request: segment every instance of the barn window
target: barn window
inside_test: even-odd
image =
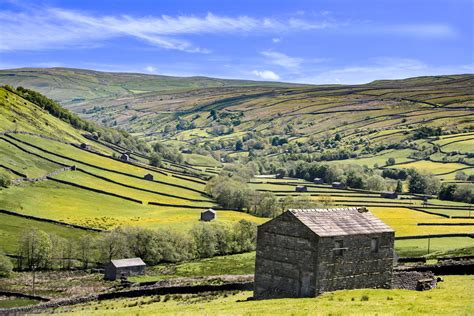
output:
[[[343,249],[344,251],[343,245],[343,241],[341,240],[336,240],[334,246],[334,254],[337,256],[342,256],[343,254]]]
[[[374,253],[378,253],[379,249],[379,239],[377,238],[372,238],[371,241],[371,252]]]

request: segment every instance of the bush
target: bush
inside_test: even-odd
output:
[[[8,277],[11,273],[13,269],[13,266],[11,261],[7,256],[2,253],[0,253],[0,277]]]
[[[11,181],[9,177],[8,176],[4,174],[0,174],[0,187],[4,187],[6,188],[10,186],[11,185]]]

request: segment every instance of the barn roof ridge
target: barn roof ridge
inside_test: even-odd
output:
[[[322,237],[377,233],[394,232],[394,230],[378,218],[371,213],[364,207],[350,207],[346,208],[330,208],[308,209],[291,209],[287,210],[304,225],[317,235]]]
[[[138,257],[135,258],[117,259],[115,259],[111,260],[111,262],[114,266],[118,268],[120,267],[139,266],[146,265],[142,259]]]

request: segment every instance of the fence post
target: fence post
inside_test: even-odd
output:
[[[430,236],[428,236],[428,247],[427,254],[431,253],[430,252]]]

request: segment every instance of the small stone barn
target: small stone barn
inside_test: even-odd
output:
[[[308,190],[306,186],[296,186],[295,189],[296,192],[307,192]]]
[[[324,184],[324,180],[320,178],[314,178],[313,181],[314,184]]]
[[[310,297],[318,295],[323,292],[344,289],[367,288],[391,288],[394,250],[394,231],[364,208],[338,208],[336,209],[291,209],[270,221],[258,226],[255,271],[254,298],[261,299],[283,297]]]
[[[120,158],[122,161],[126,161],[126,162],[130,161],[130,157],[129,154],[125,153],[123,153]]]
[[[145,180],[153,181],[154,179],[153,175],[149,173],[147,174],[145,174],[144,177]]]
[[[343,189],[347,187],[346,186],[344,183],[340,182],[333,182],[332,185],[333,188]]]
[[[122,275],[126,276],[139,275],[144,275],[145,271],[146,264],[142,260],[141,258],[131,258],[129,259],[123,259],[113,260],[105,266],[104,273],[104,279],[109,280],[113,280],[120,279]]]
[[[398,198],[398,194],[397,192],[389,191],[384,191],[380,193],[380,196],[383,198],[393,199],[397,199]]]
[[[205,222],[211,221],[216,219],[216,211],[212,209],[208,209],[206,210],[201,212],[200,220],[203,221],[207,221]]]
[[[80,148],[86,150],[90,150],[91,148],[89,144],[85,143],[81,143],[80,146]]]

